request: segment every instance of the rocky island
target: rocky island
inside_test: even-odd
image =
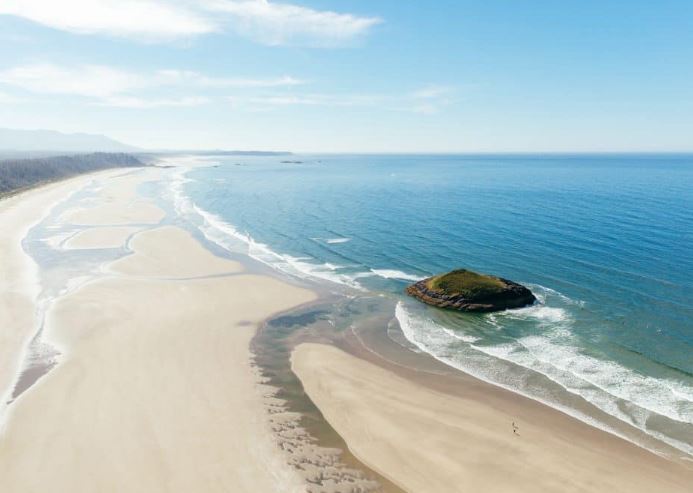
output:
[[[537,300],[530,290],[524,286],[509,280],[493,276],[476,273],[465,269],[458,269],[445,274],[434,276],[417,282],[406,289],[407,293],[425,303],[442,308],[468,312],[490,312],[523,307],[532,304]]]

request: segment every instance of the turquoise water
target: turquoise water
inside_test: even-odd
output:
[[[540,400],[588,421],[595,419],[573,409],[579,400],[588,401],[603,413],[688,453],[693,453],[693,160],[693,156],[291,156],[301,164],[284,164],[279,157],[220,157],[219,166],[177,171],[176,189],[181,209],[202,215],[207,236],[227,248],[241,248],[255,258],[289,274],[310,279],[354,293],[384,293],[392,299],[392,311],[408,340],[421,350],[478,377]],[[488,315],[464,315],[428,308],[400,294],[411,281],[458,266],[507,277],[530,286],[541,301],[533,307]]]

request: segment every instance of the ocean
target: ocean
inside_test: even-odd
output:
[[[619,433],[609,420],[634,428],[693,457],[693,159],[691,155],[541,155],[534,156],[406,155],[294,155],[282,156],[224,156],[208,161],[216,166],[174,168],[173,189],[179,213],[194,217],[203,234],[222,248],[246,254],[288,276],[307,279],[349,297],[376,293],[389,301],[386,305],[412,347],[481,379],[545,403],[599,427]],[[403,294],[404,287],[417,279],[461,267],[512,279],[531,288],[540,301],[531,307],[492,314],[460,314],[428,307]],[[586,412],[585,402],[600,412]]]

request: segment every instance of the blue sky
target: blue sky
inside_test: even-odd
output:
[[[693,151],[693,2],[689,0],[537,0],[417,1],[237,0],[1,0],[0,17],[0,127],[45,128],[69,132],[99,132],[143,148],[287,149],[297,151],[360,152]]]

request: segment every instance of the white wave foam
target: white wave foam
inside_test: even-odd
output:
[[[255,259],[286,274],[302,278],[310,278],[324,280],[362,291],[366,291],[357,279],[374,275],[389,279],[397,279],[415,281],[422,279],[422,277],[395,270],[378,269],[354,274],[349,274],[338,272],[346,267],[327,263],[315,263],[313,259],[296,257],[275,252],[268,245],[255,241],[247,232],[243,233],[217,215],[203,209],[194,203],[184,192],[184,185],[191,181],[186,175],[192,167],[181,168],[171,175],[171,184],[170,188],[176,212],[181,215],[195,214],[202,218],[203,224],[200,229],[207,239],[228,250],[246,254]],[[351,238],[342,237],[338,238],[312,238],[317,241],[324,241],[330,244],[338,244],[348,242]]]
[[[193,210],[193,205],[191,200],[184,194],[183,190],[184,184],[192,181],[185,175],[193,168],[182,168],[171,174],[170,190],[172,195],[174,207],[177,213],[182,216],[191,213]]]
[[[201,208],[190,201],[192,210],[203,219],[203,224],[200,229],[207,239],[228,250],[243,253],[260,262],[293,277],[319,279],[346,286],[359,290],[364,289],[352,276],[338,272],[345,267],[329,263],[318,264],[311,261],[312,259],[277,253],[264,243],[257,242],[247,233],[242,233],[218,216]]]
[[[549,324],[558,324],[567,322],[571,320],[569,313],[565,309],[558,307],[549,307],[541,302],[534,305],[522,308],[504,311],[497,314],[497,317],[501,318],[522,319],[526,320],[533,319],[540,323]]]
[[[324,280],[360,290],[364,290],[354,278],[338,272],[342,267],[330,263],[316,264],[307,259],[280,254],[272,250],[265,244],[255,241],[247,232],[243,233],[217,215],[203,209],[194,203],[184,192],[184,184],[191,181],[185,176],[192,168],[183,168],[172,174],[170,188],[177,213],[183,216],[194,214],[202,219],[201,231],[207,239],[227,250],[245,254],[258,261],[286,274],[301,278],[310,278]]]
[[[411,274],[403,272],[398,270],[380,269],[373,269],[369,270],[375,275],[388,279],[393,279],[411,281],[418,281],[424,279],[424,277]]]
[[[316,237],[310,239],[316,242],[323,242],[327,244],[340,244],[345,243],[351,241],[351,238],[344,237],[330,238],[324,238]]]
[[[568,304],[579,306],[581,307],[585,305],[585,301],[573,299],[553,289],[544,286],[533,284],[525,284],[530,287],[535,294],[539,293],[544,295],[544,298],[548,294],[559,298],[563,301]]]
[[[693,454],[693,447],[669,436],[653,430],[646,425],[653,412],[684,424],[693,424],[693,402],[672,391],[672,387],[681,387],[677,382],[644,376],[610,361],[606,361],[581,354],[577,348],[557,344],[545,337],[532,336],[519,339],[516,343],[494,346],[472,346],[476,349],[492,356],[540,373],[572,394],[580,396],[604,412],[647,433],[672,446],[689,454]]]
[[[183,191],[184,184],[191,181],[185,175],[192,168],[184,168],[171,175],[171,190],[176,211],[181,215],[195,214],[201,218],[203,223],[199,229],[207,239],[227,250],[245,254],[260,262],[286,274],[302,278],[315,278],[349,286],[356,289],[363,289],[355,280],[345,275],[335,272],[341,267],[328,263],[322,264],[314,264],[305,259],[277,253],[264,244],[256,241],[247,233],[240,232],[233,226],[218,216],[197,206]]]
[[[494,369],[493,361],[484,361],[479,359],[481,355],[490,356],[542,374],[568,392],[582,397],[606,413],[688,454],[693,454],[692,446],[647,427],[647,419],[653,412],[683,423],[691,423],[693,419],[693,402],[687,399],[688,387],[677,382],[644,376],[610,361],[603,361],[580,353],[576,347],[563,344],[551,339],[552,335],[524,337],[514,342],[492,346],[477,345],[471,340],[465,341],[456,333],[424,317],[416,317],[406,309],[403,303],[399,301],[395,315],[406,338],[420,349],[447,364],[488,382],[524,395],[560,410],[592,425],[621,436],[618,432],[591,417],[567,407],[548,395],[539,395],[536,389],[529,390],[521,378]],[[553,333],[557,338],[565,337],[566,331],[559,328]],[[466,350],[454,342],[460,340],[471,343]]]
[[[463,341],[472,344],[470,343],[478,342],[479,338],[465,334],[461,334],[457,331],[441,327],[447,334],[455,339]]]
[[[541,336],[530,336],[518,339],[517,343],[523,350],[513,352],[510,360],[527,368],[536,369],[558,381],[567,389],[579,392],[588,383],[609,395],[634,404],[644,409],[683,423],[693,424],[693,402],[682,397],[685,391],[678,394],[671,392],[673,388],[681,389],[681,385],[677,382],[642,375],[611,361],[607,361],[583,354],[576,347],[558,343],[549,337]],[[594,404],[611,414],[616,412],[614,403],[598,401]]]

